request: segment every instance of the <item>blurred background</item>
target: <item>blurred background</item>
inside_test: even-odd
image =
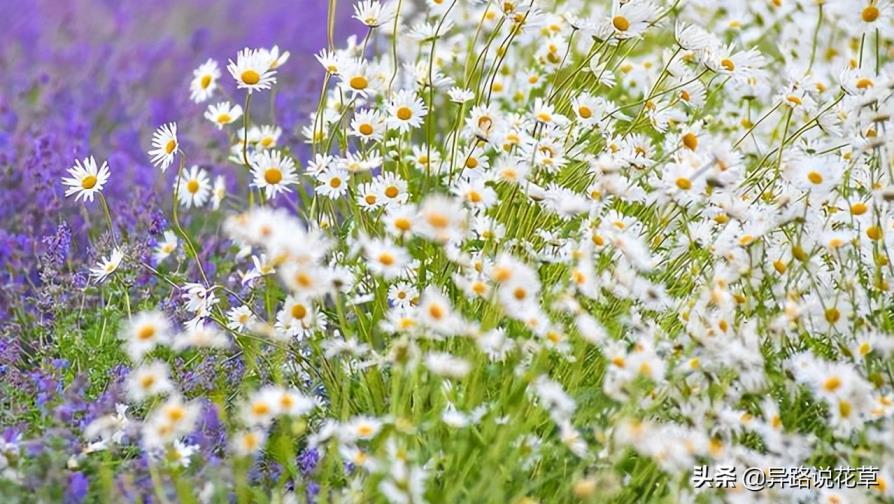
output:
[[[237,92],[225,67],[241,48],[278,46],[292,57],[279,71],[275,91],[260,94],[252,108],[252,116],[263,123],[274,119],[284,130],[281,146],[301,148],[300,126],[317,101],[324,72],[312,56],[327,45],[328,0],[0,0],[0,283],[0,315],[10,297],[21,296],[47,283],[44,262],[66,263],[92,261],[109,251],[85,238],[97,226],[104,226],[98,202],[83,204],[65,198],[61,179],[75,160],[91,155],[109,162],[112,176],[104,191],[113,209],[115,224],[121,234],[154,236],[165,227],[160,198],[169,198],[172,170],[163,178],[147,157],[152,131],[163,122],[177,121],[184,133],[181,142],[192,163],[207,165],[211,175],[224,174],[233,185],[237,174],[223,163],[225,136],[201,116],[208,105],[226,98],[220,94],[200,105],[189,101],[189,85],[193,70],[209,58],[217,59],[223,74],[221,81],[235,101],[241,101],[245,93]],[[347,37],[362,30],[359,22],[351,19],[352,1],[338,0],[335,17],[334,44],[343,46]],[[205,147],[211,137],[222,144],[212,155]],[[64,257],[44,257],[58,253],[64,248]]]

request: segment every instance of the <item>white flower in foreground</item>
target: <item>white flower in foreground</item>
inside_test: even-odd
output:
[[[111,255],[99,261],[98,266],[90,269],[91,276],[98,282],[102,282],[117,270],[124,256],[123,252],[117,248],[113,250]]]
[[[185,402],[179,395],[173,395],[159,407],[150,413],[143,425],[142,434],[143,445],[148,450],[166,447],[178,439],[188,434],[193,430],[200,413],[201,408],[196,402]]]
[[[256,91],[270,89],[276,82],[276,71],[272,68],[275,62],[271,61],[270,53],[260,50],[253,50],[246,48],[237,54],[237,61],[230,60],[227,69],[236,82],[239,89],[247,89],[249,93]]]
[[[152,397],[159,395],[167,394],[174,389],[173,385],[170,379],[170,371],[168,365],[162,361],[152,361],[154,362],[144,364],[139,367],[132,370],[128,376],[127,383],[127,389],[129,397],[133,400],[139,402]]]
[[[97,163],[92,155],[82,161],[76,160],[74,166],[68,170],[69,178],[63,178],[63,184],[67,186],[65,196],[75,195],[75,200],[93,201],[95,193],[100,192],[109,178],[110,174],[107,162],[103,162],[102,166],[97,169]]]
[[[190,96],[193,101],[197,103],[202,103],[211,97],[217,87],[221,74],[218,64],[215,60],[209,59],[193,71],[193,78],[190,84]]]
[[[152,144],[153,149],[147,153],[151,158],[152,164],[160,168],[164,173],[173,162],[179,146],[177,135],[177,127],[176,123],[171,122],[160,127],[153,133]]]
[[[126,323],[119,336],[125,343],[125,349],[133,361],[139,361],[144,355],[160,345],[167,345],[170,340],[171,326],[164,314],[158,311],[147,311],[135,315]]]
[[[253,454],[262,448],[266,440],[266,432],[259,429],[239,432],[234,435],[231,442],[231,447],[234,453],[239,456],[247,456]]]

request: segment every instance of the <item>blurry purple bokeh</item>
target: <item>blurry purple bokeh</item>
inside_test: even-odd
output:
[[[102,215],[97,202],[85,206],[65,197],[61,179],[75,160],[91,155],[108,161],[113,175],[104,191],[113,209],[115,224],[120,233],[143,235],[157,224],[165,193],[170,191],[172,170],[163,176],[150,164],[146,154],[153,130],[163,122],[178,121],[188,162],[205,164],[213,174],[224,174],[231,184],[242,175],[223,163],[226,146],[212,153],[195,145],[213,141],[226,142],[226,138],[201,116],[208,104],[227,99],[223,93],[200,105],[190,102],[189,87],[193,69],[210,58],[217,60],[223,73],[222,82],[233,101],[241,102],[245,92],[237,91],[224,67],[244,47],[273,47],[292,53],[289,61],[279,70],[276,91],[258,94],[252,106],[252,118],[261,123],[273,121],[283,128],[282,146],[301,150],[300,126],[315,106],[324,72],[312,55],[327,46],[327,16],[329,5],[327,0],[0,0],[0,315],[11,297],[26,295],[40,286],[39,257],[46,252],[45,238],[53,236],[63,222],[72,230],[70,271],[79,270],[96,257],[95,245],[85,238],[90,227],[100,225]],[[362,26],[350,17],[352,1],[338,0],[334,37],[337,46]]]

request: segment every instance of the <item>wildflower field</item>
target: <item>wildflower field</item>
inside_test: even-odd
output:
[[[0,0],[0,502],[304,503],[803,502],[894,502],[894,4],[889,0],[162,0],[151,2]]]

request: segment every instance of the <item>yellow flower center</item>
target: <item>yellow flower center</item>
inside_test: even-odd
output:
[[[373,205],[376,203],[377,199],[375,195],[371,194],[365,196],[365,202],[369,205]]]
[[[699,141],[697,135],[691,132],[689,132],[682,136],[682,142],[686,148],[693,151],[697,148]]]
[[[342,183],[341,179],[338,177],[334,177],[330,180],[329,185],[334,189],[336,189],[340,187]]]
[[[228,124],[232,121],[232,117],[228,114],[227,113],[223,113],[218,116],[217,121],[220,124]]]
[[[395,227],[400,230],[405,232],[411,229],[411,222],[406,218],[397,218],[394,223]]]
[[[840,378],[836,376],[832,376],[823,382],[822,388],[828,392],[833,392],[839,388],[842,383]]]
[[[448,217],[442,214],[438,213],[430,213],[427,217],[427,221],[432,227],[439,228],[446,228],[449,223]]]
[[[861,16],[864,22],[870,23],[875,21],[880,17],[880,12],[878,8],[874,5],[870,5],[865,8],[861,11]]]
[[[82,179],[81,184],[82,188],[86,190],[91,189],[96,186],[97,182],[97,177],[93,175],[88,175]]]
[[[363,76],[356,76],[350,79],[349,84],[352,89],[359,90],[365,90],[368,86],[368,80]]]
[[[842,399],[839,403],[839,412],[842,417],[849,417],[852,411],[852,406],[850,402]]]
[[[192,179],[187,182],[187,189],[189,193],[194,194],[198,192],[200,188],[200,185],[197,179]]]
[[[303,319],[307,314],[307,310],[305,306],[301,304],[294,304],[291,309],[291,314],[293,318],[298,319]]]
[[[675,181],[675,185],[681,190],[687,191],[692,188],[692,182],[688,178],[680,177]]]
[[[386,266],[390,266],[395,263],[395,259],[393,255],[387,252],[384,252],[379,255],[378,259],[380,263]]]
[[[254,85],[259,82],[261,77],[259,73],[254,70],[250,69],[242,72],[241,79],[245,84],[250,85]]]
[[[825,320],[830,323],[835,323],[840,320],[841,314],[837,308],[833,307],[825,310],[824,315]]]
[[[856,85],[857,89],[866,89],[870,88],[874,85],[872,80],[864,77],[857,80]]]
[[[863,215],[868,211],[868,207],[865,203],[861,202],[857,202],[852,205],[850,209],[852,214],[856,216]]]
[[[406,106],[402,106],[397,109],[396,115],[399,119],[405,121],[411,119],[412,115],[412,110]]]
[[[156,381],[155,377],[152,375],[145,375],[140,378],[139,384],[142,389],[148,389],[152,387]]]
[[[369,124],[363,123],[365,124],[361,124],[358,128],[358,131],[363,135],[367,136],[372,135],[374,131],[373,127]]]
[[[172,139],[167,142],[167,143],[165,147],[165,152],[169,155],[174,152],[177,146],[177,144],[176,140]]]
[[[819,172],[815,171],[810,171],[807,175],[808,180],[812,183],[817,185],[822,183],[824,179],[822,175]]]
[[[384,192],[385,195],[389,198],[394,198],[398,196],[399,194],[399,189],[396,187],[392,185],[392,186],[387,187]]]
[[[203,89],[207,89],[210,85],[212,81],[212,76],[209,74],[205,74],[201,79],[200,83],[200,87]]]
[[[593,114],[591,109],[588,107],[584,105],[583,105],[579,107],[578,112],[579,116],[583,119],[587,119],[591,118]]]
[[[731,72],[735,70],[736,66],[735,64],[732,60],[728,58],[725,58],[720,61],[720,65],[726,70]]]
[[[265,171],[264,176],[265,181],[269,184],[278,184],[283,179],[282,172],[279,168],[275,167],[271,167]]]
[[[624,32],[628,30],[630,26],[630,22],[626,17],[618,15],[618,16],[613,17],[612,22],[612,26],[619,31]]]
[[[154,326],[143,326],[138,330],[136,335],[138,339],[142,341],[146,341],[150,339],[154,336],[156,332]]]

